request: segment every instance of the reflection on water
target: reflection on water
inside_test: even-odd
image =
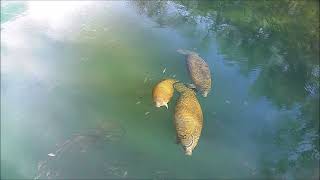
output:
[[[320,75],[319,56],[319,1],[292,1],[288,2],[262,1],[186,1],[80,2],[49,2],[1,2],[1,178],[94,178],[267,178],[319,178],[319,79]],[[199,97],[204,113],[204,127],[197,149],[191,158],[185,157],[174,141],[173,112],[174,102],[169,110],[153,107],[150,91],[158,80],[167,77],[173,77],[189,83],[184,59],[175,51],[180,48],[189,49],[197,52],[206,60],[212,72],[213,85],[211,93],[206,99]],[[112,139],[111,133],[119,134],[118,128],[126,132],[120,138]],[[171,102],[176,101],[176,94]]]

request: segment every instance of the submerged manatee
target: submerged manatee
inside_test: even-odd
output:
[[[200,137],[203,124],[203,116],[202,112],[201,107],[196,97],[196,93],[191,89],[187,87],[182,83],[175,83],[174,88],[181,94],[177,101],[175,109],[174,122],[176,129],[177,138],[177,142],[180,143],[183,147],[186,155],[192,155],[192,151],[196,146]]]
[[[165,79],[156,84],[156,85],[153,89],[152,93],[154,104],[155,102],[156,107],[166,106],[167,110],[168,108],[168,104],[172,97],[174,92],[173,84],[177,82],[177,80],[173,79]]]
[[[207,97],[207,96],[211,89],[211,75],[209,67],[205,61],[195,52],[187,50],[179,49],[176,51],[182,54],[187,55],[186,61],[187,61],[188,70],[192,80],[198,90],[200,90],[200,91],[203,96],[203,97]]]

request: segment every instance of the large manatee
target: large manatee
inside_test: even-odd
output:
[[[187,61],[188,70],[192,80],[197,89],[200,90],[200,91],[203,96],[203,97],[207,97],[207,96],[211,89],[211,75],[209,67],[205,61],[195,52],[187,50],[179,49],[176,51],[182,54],[187,55],[186,61]]]
[[[175,128],[176,126],[177,143],[180,143],[183,147],[186,155],[192,155],[192,151],[196,146],[200,137],[203,124],[203,116],[202,112],[201,107],[196,97],[196,93],[191,89],[187,87],[182,83],[175,83],[174,88],[181,94],[177,101],[175,109],[174,120]]]
[[[164,79],[157,83],[153,89],[152,93],[154,104],[155,102],[156,107],[166,106],[167,110],[168,108],[168,104],[170,101],[174,93],[174,91],[173,84],[178,81],[174,79]]]

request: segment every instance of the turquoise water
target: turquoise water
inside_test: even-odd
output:
[[[319,45],[318,2],[293,1],[289,4],[247,1],[240,2],[234,1],[177,1],[173,2],[139,1],[129,2],[123,1],[59,2],[1,2],[1,178],[7,179],[86,178],[188,179],[211,178],[274,178],[295,179],[304,177],[317,179],[319,175]],[[207,98],[197,95],[204,114],[204,126],[199,143],[191,157],[185,156],[181,147],[175,144],[175,130],[173,124],[174,107],[178,93],[169,104],[169,109],[155,107],[152,102],[151,93],[153,87],[161,78],[172,77],[190,83],[183,56],[175,52],[179,48],[194,50],[204,58],[211,69],[213,83],[212,90]]]

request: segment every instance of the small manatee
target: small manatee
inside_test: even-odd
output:
[[[156,107],[166,106],[167,110],[168,108],[168,104],[170,101],[174,93],[174,91],[173,84],[177,82],[177,80],[173,79],[166,79],[162,80],[158,83],[156,85],[153,89],[152,93],[154,104],[155,102]]]
[[[201,107],[196,97],[196,93],[194,91],[183,84],[178,82],[174,84],[174,88],[181,94],[177,101],[175,109],[174,119],[174,123],[176,128],[177,142],[180,143],[183,147],[186,155],[192,155],[192,150],[196,147],[201,134],[203,123],[203,116]]]
[[[205,61],[195,52],[187,50],[179,49],[176,51],[179,53],[187,56],[186,60],[187,62],[188,70],[192,80],[195,85],[200,91],[203,97],[207,97],[207,96],[211,89],[211,73],[209,67]]]

